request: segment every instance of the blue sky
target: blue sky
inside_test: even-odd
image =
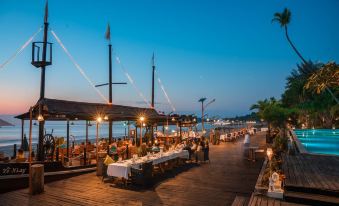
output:
[[[271,96],[280,97],[284,89],[286,77],[299,60],[288,44],[279,25],[270,23],[274,13],[288,7],[292,12],[292,19],[289,29],[291,38],[304,56],[308,59],[326,62],[331,60],[339,61],[339,29],[338,25],[339,15],[339,1],[332,0],[318,1],[269,0],[263,1],[213,1],[173,0],[153,1],[149,0],[101,1],[75,1],[49,0],[49,20],[51,29],[58,35],[75,59],[96,84],[107,82],[107,42],[104,38],[107,22],[111,24],[111,34],[114,51],[134,79],[137,86],[149,100],[151,93],[151,57],[154,50],[156,57],[157,72],[178,112],[199,114],[200,106],[197,100],[203,96],[209,99],[216,98],[216,102],[210,105],[207,112],[211,115],[229,116],[247,114],[250,106],[258,100]],[[40,71],[30,64],[31,50],[30,45],[21,55],[0,71],[0,114],[8,114],[24,112],[39,98]],[[0,24],[1,28],[0,43],[0,64],[6,60],[42,25],[45,1],[31,0],[24,1],[14,0],[0,0]],[[102,100],[75,68],[50,33],[49,40],[54,43],[53,56],[54,64],[46,69],[46,97],[81,101],[102,102]],[[114,86],[113,103],[139,106],[146,106],[139,103],[141,99],[130,84],[123,86]],[[157,83],[156,88],[157,109],[169,112],[170,108]],[[117,62],[113,66],[113,81],[128,81]],[[42,40],[42,32],[37,36],[36,41]],[[107,88],[99,88],[106,95]]]

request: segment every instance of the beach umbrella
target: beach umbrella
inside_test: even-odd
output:
[[[29,151],[29,147],[28,142],[26,135],[24,135],[23,144],[22,142],[21,149],[25,151]]]

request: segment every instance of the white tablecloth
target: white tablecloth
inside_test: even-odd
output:
[[[226,140],[226,135],[220,135],[220,140]]]
[[[128,175],[130,174],[131,168],[131,167],[135,168],[139,168],[141,164],[148,161],[152,161],[154,165],[162,163],[172,159],[179,158],[189,159],[189,154],[187,150],[182,150],[180,151],[171,151],[164,153],[163,153],[161,157],[159,152],[153,156],[148,157],[150,158],[144,157],[140,158],[134,162],[133,163],[131,159],[118,163],[119,162],[113,163],[108,165],[107,171],[107,175],[117,177],[122,177],[128,179]]]

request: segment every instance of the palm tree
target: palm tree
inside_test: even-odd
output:
[[[315,92],[319,94],[320,93],[326,89],[326,87],[331,87],[336,88],[334,87],[339,87],[339,65],[333,62],[329,62],[331,63],[324,64],[322,68],[312,74],[308,79],[304,87],[306,89],[314,89]]]
[[[296,53],[305,64],[309,64],[308,63],[303,57],[294,45],[291,40],[288,33],[288,27],[287,27],[290,22],[291,18],[291,13],[289,9],[285,8],[283,12],[282,13],[278,13],[278,12],[274,14],[274,19],[273,17],[272,22],[278,22],[282,28],[283,27],[285,30],[285,34],[288,41],[291,46]]]
[[[335,62],[331,62],[322,66],[322,68],[313,73],[308,79],[305,85],[304,84],[304,89],[312,89],[317,93],[319,94],[325,90],[329,92],[336,102],[339,105],[339,101],[333,93],[329,88],[338,88],[339,86],[339,64],[338,66]]]
[[[273,97],[272,96],[269,100],[267,99],[263,100],[259,100],[256,104],[254,104],[250,107],[250,111],[251,110],[257,109],[257,115],[261,120],[265,120],[267,122],[268,128],[268,134],[270,137],[271,129],[271,124],[270,120],[266,118],[265,113],[266,109],[270,107],[271,105],[276,104],[277,100]]]
[[[291,13],[289,9],[285,8],[282,13],[277,12],[277,13],[274,14],[274,19],[273,17],[272,22],[278,22],[282,28],[283,27],[285,30],[285,34],[288,41],[291,46],[296,53],[307,67],[309,67],[311,66],[311,62],[307,62],[296,48],[292,42],[288,34],[288,27],[287,27],[290,22],[291,18]],[[336,102],[338,104],[339,104],[339,100],[337,99],[333,93],[328,87],[329,86],[325,86],[324,88],[332,97]]]

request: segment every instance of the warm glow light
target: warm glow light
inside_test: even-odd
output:
[[[168,126],[165,126],[165,129],[168,130]]]
[[[266,152],[269,160],[271,160],[273,155],[273,151],[272,148],[267,148],[267,151]]]
[[[145,123],[142,124],[144,128],[146,125]]]
[[[175,118],[173,116],[171,120],[174,121],[175,121]]]
[[[141,119],[139,120],[143,122],[145,119],[146,118],[142,116],[138,119]]]
[[[40,114],[39,114],[37,119],[39,122],[44,121],[44,117]]]
[[[96,121],[99,123],[102,122],[102,117],[98,116],[100,117],[97,117]]]
[[[108,120],[108,116],[106,114],[104,117],[104,120]]]

